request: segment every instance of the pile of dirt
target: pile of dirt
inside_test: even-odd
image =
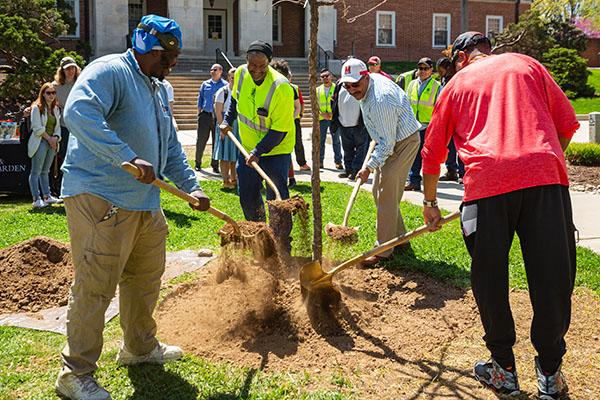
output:
[[[332,240],[337,241],[344,244],[350,244],[358,242],[358,232],[356,228],[340,225],[336,225],[328,223],[325,228],[326,233]]]
[[[580,166],[567,164],[570,186],[572,190],[596,193],[600,193],[600,166]]]
[[[36,237],[0,251],[0,275],[2,279],[2,288],[0,292],[0,313],[24,312],[36,312],[42,309],[66,305],[68,300],[70,285],[73,279],[73,270],[69,246],[46,237]]]
[[[463,398],[495,399],[494,395],[482,388],[470,375],[474,360],[487,358],[488,354],[481,338],[483,334],[475,302],[470,292],[436,280],[416,272],[352,268],[337,274],[334,280],[341,289],[343,300],[337,308],[321,309],[303,303],[297,278],[298,267],[307,260],[294,260],[296,266],[274,267],[274,259],[260,264],[234,254],[228,256],[227,261],[217,260],[202,271],[197,281],[182,284],[162,302],[157,311],[159,334],[162,340],[182,346],[185,350],[210,360],[231,362],[239,366],[261,368],[267,370],[309,372],[315,385],[321,388],[331,386],[342,377],[359,399]],[[594,377],[600,375],[600,366],[594,358],[600,351],[600,339],[597,332],[599,299],[589,292],[584,291],[574,297],[572,325],[567,340],[569,348],[564,367],[572,393],[582,393],[571,398],[600,398],[600,386]],[[522,388],[527,393],[534,393],[533,350],[528,338],[531,310],[527,292],[515,291],[510,295],[519,338],[515,347]],[[284,270],[289,274],[281,276],[272,272]]]

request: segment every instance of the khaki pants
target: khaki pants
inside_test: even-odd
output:
[[[405,226],[403,220],[400,210],[400,202],[403,195],[405,183],[410,169],[418,151],[420,142],[419,135],[415,133],[407,138],[395,143],[393,154],[387,159],[382,167],[376,169],[372,191],[377,209],[377,218],[376,222],[377,232],[377,244],[381,244],[398,236],[406,232]],[[393,248],[381,254],[381,256],[387,257],[392,254]]]
[[[72,286],[67,315],[67,344],[62,353],[64,366],[63,371],[79,375],[93,372],[97,367],[96,363],[102,351],[105,312],[119,285],[120,293],[120,320],[124,335],[124,345],[131,353],[139,355],[152,351],[158,343],[155,337],[156,327],[152,314],[157,302],[165,261],[165,244],[168,230],[164,214],[160,212],[118,210],[116,214],[102,221],[112,204],[89,193],[65,198],[65,203],[74,267],[74,282]]]

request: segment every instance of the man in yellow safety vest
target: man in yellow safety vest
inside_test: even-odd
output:
[[[332,79],[332,73],[327,69],[325,68],[321,70],[320,77],[323,83],[317,88],[316,92],[319,105],[319,117],[320,139],[320,166],[323,167],[325,152],[326,135],[329,129],[332,138],[332,142],[334,154],[334,160],[336,168],[341,170],[344,169],[342,163],[342,157],[340,132],[330,130],[332,117],[333,116],[331,103],[336,86]]]
[[[416,75],[418,71],[417,69],[414,69],[400,74],[396,79],[396,83],[406,92],[407,92],[409,84],[415,79],[416,79]]]
[[[430,121],[435,103],[439,95],[440,89],[440,85],[438,81],[432,78],[433,70],[433,62],[430,58],[424,57],[419,60],[418,65],[417,78],[411,81],[406,91],[411,103],[412,108],[417,120],[421,123],[421,127],[419,131],[421,142],[419,150],[411,168],[409,175],[409,182],[405,187],[405,191],[420,191],[422,178],[420,171],[422,164],[421,151],[425,138],[425,132]]]
[[[288,79],[268,65],[272,55],[271,45],[262,41],[254,41],[249,46],[246,56],[247,63],[237,68],[231,93],[232,99],[220,128],[225,134],[230,131],[234,121],[237,117],[241,143],[250,156],[246,160],[241,152],[237,162],[238,188],[240,202],[245,218],[250,221],[266,221],[264,202],[260,192],[263,184],[261,176],[250,166],[256,161],[274,183],[284,200],[290,197],[287,184],[288,171],[291,163],[291,153],[295,146],[294,93]],[[290,250],[291,215],[279,218],[278,223],[272,226],[275,235],[285,249]],[[267,200],[275,199],[275,194],[267,184]]]

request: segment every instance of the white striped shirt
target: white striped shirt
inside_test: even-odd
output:
[[[367,166],[372,169],[381,167],[392,154],[396,143],[416,133],[421,126],[415,117],[408,98],[405,92],[391,80],[379,74],[369,74],[370,82],[364,98],[360,101],[360,105],[365,125],[370,136],[377,143]]]

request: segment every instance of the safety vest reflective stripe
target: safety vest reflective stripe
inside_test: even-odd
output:
[[[239,98],[241,89],[244,77],[247,70],[245,69],[247,68],[242,68],[241,73],[239,78],[239,82],[237,84],[237,91],[236,96],[238,100]]]
[[[254,122],[247,118],[243,115],[239,113],[238,112],[238,117],[240,121],[249,126],[250,128],[266,133],[268,132],[268,128],[256,124]]]
[[[326,94],[324,85],[319,86],[317,89],[319,99],[319,103],[320,111],[324,113],[332,113],[331,104],[331,98],[335,90],[335,84],[332,84],[329,89],[329,93]]]
[[[439,92],[440,84],[435,79],[431,78],[421,93],[421,98],[419,95],[419,87],[420,83],[418,79],[413,80],[410,84],[407,91],[413,111],[420,122],[428,122],[430,121],[436,99]]]

